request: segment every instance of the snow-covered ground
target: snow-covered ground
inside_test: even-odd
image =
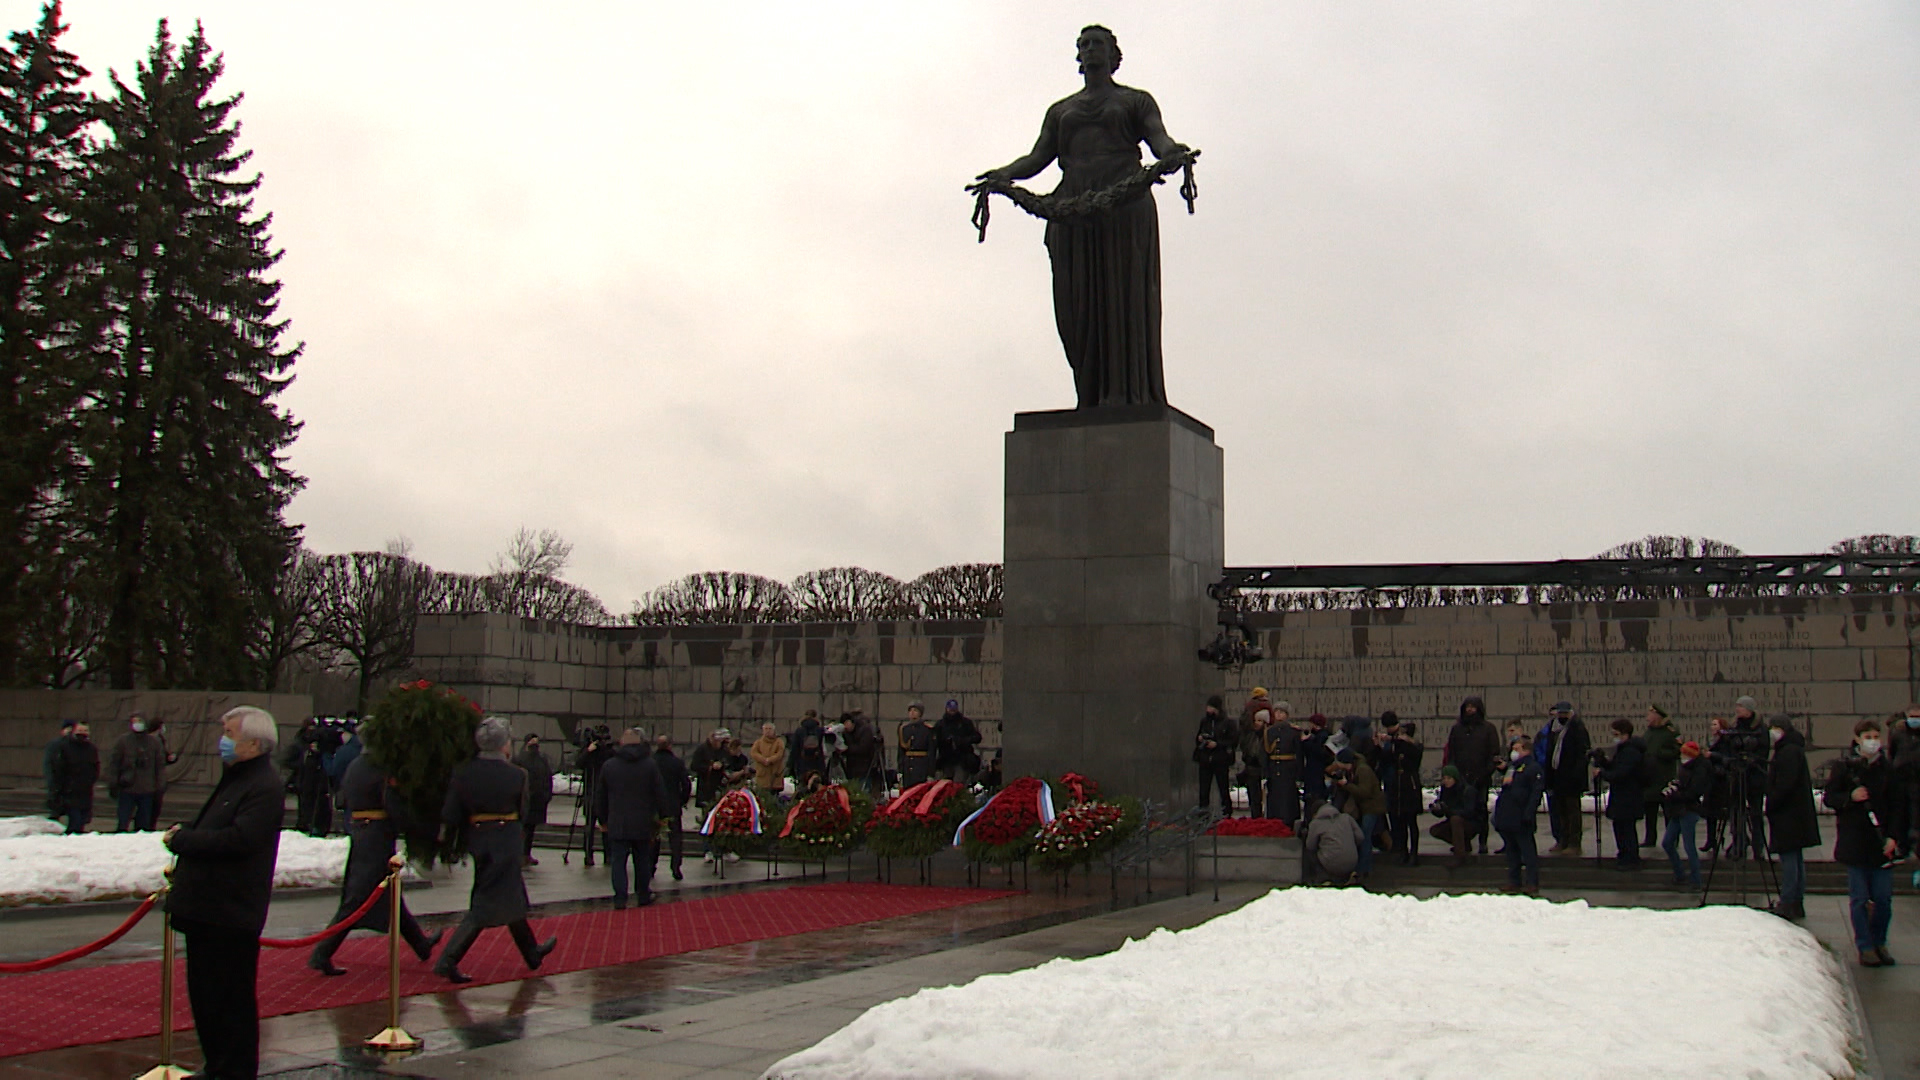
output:
[[[30,836],[57,835],[66,832],[63,823],[40,816],[0,818],[0,839],[7,839]]]
[[[1503,896],[1412,898],[1343,890],[1281,889],[1186,932],[1159,931],[1107,955],[979,978],[960,987],[932,988],[874,1007],[813,1047],[782,1060],[765,1075],[784,1079],[901,1077],[1384,1077],[1459,1080],[1742,1077],[1751,1080],[1850,1077],[1850,1014],[1836,964],[1807,931],[1754,909],[1723,907],[1674,911],[1601,908]]]
[[[77,835],[19,835],[17,822],[37,819],[0,819],[0,906],[62,903],[146,895],[160,887],[170,858],[157,833],[92,833]],[[274,885],[279,888],[337,885],[341,880],[349,841],[344,837],[316,838],[292,831],[282,831]]]

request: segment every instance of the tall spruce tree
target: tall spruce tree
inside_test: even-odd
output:
[[[88,73],[61,45],[61,6],[47,3],[34,30],[14,32],[0,49],[0,687],[64,681],[71,671],[71,640],[53,641],[46,635],[70,611],[85,617],[79,570],[68,560],[71,523],[63,513],[63,492],[70,478],[76,409],[83,385],[72,337],[81,294],[73,287],[80,256],[74,211],[85,163],[93,100],[76,87]]]
[[[213,96],[224,62],[210,51],[200,26],[176,49],[162,20],[154,44],[129,85],[116,75],[99,113],[107,136],[92,160],[86,216],[99,247],[96,320],[87,337],[93,353],[93,395],[83,420],[84,473],[73,497],[88,528],[107,594],[103,650],[107,675],[115,688],[245,687],[260,680],[251,658],[279,577],[297,543],[297,530],[283,522],[283,509],[302,483],[281,457],[299,427],[276,403],[301,347],[280,344],[287,324],[277,319],[279,283],[267,276],[280,257],[270,244],[270,216],[253,212],[260,176],[240,173],[251,154],[238,149],[237,96]]]

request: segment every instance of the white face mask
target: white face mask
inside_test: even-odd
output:
[[[1769,731],[1771,742],[1777,744],[1783,739],[1785,733],[1783,729],[1777,728],[1770,728]]]
[[[1859,746],[1861,754],[1867,757],[1873,757],[1879,754],[1881,747],[1881,742],[1878,738],[1860,739]]]
[[[1527,756],[1526,752],[1519,749],[1510,750],[1510,761],[1518,762]]]

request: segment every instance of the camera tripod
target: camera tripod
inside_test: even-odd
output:
[[[1735,847],[1743,849],[1751,845],[1750,858],[1759,862],[1758,887],[1763,905],[1778,897],[1778,873],[1767,853],[1764,834],[1757,829],[1750,801],[1752,774],[1756,765],[1746,757],[1735,756],[1727,777],[1729,802],[1726,836],[1714,848],[1700,895],[1700,905],[1705,906],[1713,885],[1722,852]],[[1746,905],[1748,896],[1748,859],[1734,858],[1736,887],[1742,905]]]

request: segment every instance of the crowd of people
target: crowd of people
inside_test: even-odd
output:
[[[1607,722],[1600,746],[1570,701],[1555,702],[1536,729],[1517,718],[1496,729],[1481,697],[1465,697],[1441,744],[1434,784],[1426,786],[1427,749],[1416,724],[1387,711],[1377,717],[1295,717],[1289,704],[1256,687],[1236,719],[1218,695],[1210,698],[1193,740],[1201,806],[1231,815],[1230,778],[1245,792],[1249,815],[1283,821],[1302,838],[1306,879],[1365,885],[1378,853],[1417,866],[1423,832],[1445,847],[1450,868],[1468,866],[1498,835],[1511,891],[1539,895],[1542,861],[1536,836],[1543,809],[1552,841],[1545,856],[1581,858],[1587,807],[1610,824],[1617,870],[1640,871],[1648,849],[1661,851],[1676,886],[1702,888],[1701,853],[1777,862],[1779,889],[1773,912],[1788,919],[1804,918],[1805,850],[1823,843],[1815,795],[1834,813],[1835,861],[1846,866],[1859,963],[1871,967],[1893,962],[1886,950],[1893,866],[1920,848],[1920,703],[1883,723],[1866,719],[1855,725],[1851,746],[1828,764],[1818,782],[1807,758],[1806,734],[1784,713],[1762,720],[1753,697],[1739,697],[1727,717],[1711,717],[1706,745],[1681,738],[1663,707],[1650,705],[1640,723],[1621,717]],[[1423,813],[1435,819],[1422,831]]]
[[[43,769],[48,817],[65,822],[67,834],[85,833],[92,820],[97,789],[104,779],[108,796],[116,806],[116,832],[155,831],[168,783],[167,768],[177,763],[179,757],[167,747],[163,722],[135,712],[126,720],[126,728],[109,749],[104,765],[87,722],[64,720],[58,736],[43,747]]]

